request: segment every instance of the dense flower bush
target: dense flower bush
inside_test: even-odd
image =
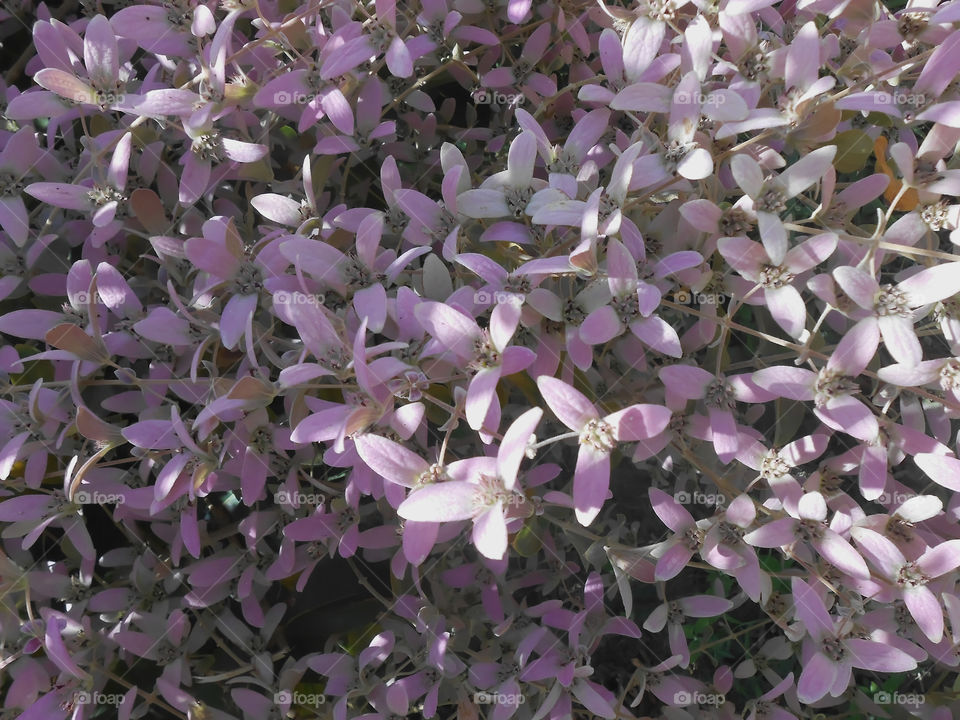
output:
[[[960,249],[960,2],[848,0],[642,0],[624,6],[584,0],[306,0],[6,3],[0,21],[6,70],[0,128],[0,587],[0,718],[380,719],[747,718],[957,717],[960,652]]]

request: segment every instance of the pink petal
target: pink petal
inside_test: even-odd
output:
[[[801,703],[809,704],[816,702],[824,697],[833,685],[839,672],[839,666],[820,652],[816,652],[804,666],[799,680],[797,684],[797,697]]]
[[[743,541],[754,547],[775,548],[792,544],[797,538],[796,531],[798,522],[793,518],[786,517],[774,520],[745,535]]]
[[[943,542],[934,547],[928,549],[917,561],[917,565],[927,577],[936,578],[960,567],[960,540],[955,539]]]
[[[397,509],[398,515],[404,519],[425,522],[445,522],[471,519],[477,514],[476,496],[477,486],[467,482],[449,481],[438,484],[426,486],[412,493]]]
[[[839,569],[855,578],[865,580],[870,579],[870,572],[860,554],[844,539],[830,528],[822,529],[822,538],[812,543],[825,558]]]
[[[473,377],[470,382],[466,402],[466,417],[471,428],[477,430],[481,428],[492,404],[496,399],[496,388],[501,376],[501,368],[497,367],[481,368]]]
[[[960,292],[960,262],[953,262],[939,265],[925,269],[898,284],[897,288],[908,294],[910,306],[917,307],[933,303],[947,298]]]
[[[776,322],[793,338],[800,338],[805,328],[806,320],[806,306],[799,292],[791,284],[780,288],[769,288],[764,291],[764,296],[771,314]]]
[[[840,341],[828,360],[827,367],[832,370],[836,370],[847,376],[856,377],[863,371],[873,358],[879,343],[880,336],[879,327],[875,318],[864,318],[847,332]]]
[[[604,305],[590,313],[584,320],[579,329],[580,340],[591,346],[604,344],[623,333],[623,326],[614,308],[608,305]]]
[[[540,376],[537,380],[538,387],[547,404],[561,422],[572,430],[578,431],[582,430],[589,420],[598,419],[600,416],[593,404],[580,392],[563,381],[547,376]]]
[[[831,399],[824,407],[814,409],[815,414],[827,425],[835,430],[841,431],[861,440],[870,441],[875,439],[880,428],[875,415],[862,402],[851,396],[843,396]]]
[[[609,487],[610,471],[610,456],[608,452],[596,450],[590,445],[585,444],[580,446],[574,477],[573,494],[577,519],[583,526],[589,526],[599,513],[606,499]]]
[[[472,540],[477,549],[484,557],[494,560],[502,560],[508,548],[508,533],[501,505],[497,503],[479,516],[475,518],[472,534]]]
[[[655,579],[658,581],[667,581],[677,576],[687,565],[695,553],[681,543],[677,543],[668,549],[658,560],[655,569]]]
[[[516,482],[516,476],[527,449],[527,443],[541,419],[544,411],[539,408],[532,408],[521,415],[513,422],[504,434],[498,453],[497,460],[498,472],[507,490],[512,490]]]
[[[390,439],[373,434],[365,433],[354,438],[355,446],[359,455],[367,465],[383,478],[391,482],[407,487],[412,487],[418,476],[429,470],[429,464],[421,457]]]
[[[857,544],[861,551],[884,576],[891,579],[895,579],[898,572],[907,562],[902,553],[892,541],[879,533],[864,527],[853,527],[850,532],[851,536]]]
[[[903,600],[918,626],[933,643],[939,643],[943,637],[944,625],[943,610],[938,600],[928,587],[924,586],[917,587],[906,587],[903,591]]]
[[[405,559],[413,565],[417,566],[423,563],[429,555],[436,542],[440,525],[439,523],[408,520],[404,524],[402,545]]]
[[[850,661],[854,666],[867,670],[890,673],[910,671],[916,668],[918,662],[904,651],[884,643],[856,638],[849,638],[843,641],[852,656]]]
[[[751,377],[754,383],[780,397],[803,401],[811,401],[815,398],[814,384],[817,376],[810,370],[787,366],[775,366],[755,371]]]
[[[847,266],[841,266],[833,271],[833,276],[845,294],[861,307],[872,311],[880,288],[876,280],[861,269]]]
[[[877,323],[887,349],[897,362],[908,365],[915,365],[922,360],[922,348],[915,332],[912,319],[904,316],[879,316]]]
[[[661,368],[658,376],[670,392],[684,399],[698,399],[703,398],[709,385],[717,379],[714,375],[701,368],[688,365],[674,365]]]
[[[614,429],[614,435],[617,440],[623,442],[633,442],[650,438],[660,433],[666,428],[670,421],[672,413],[668,408],[659,405],[641,404],[636,404],[609,415],[605,419]]]

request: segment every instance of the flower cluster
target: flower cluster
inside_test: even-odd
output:
[[[463,0],[170,0],[10,5],[0,11],[0,56],[6,58],[0,122],[0,720],[354,718],[393,720],[408,717],[509,720],[865,717],[893,712],[940,720],[960,715],[960,700],[945,680],[960,664],[960,146],[960,1],[780,0]]]

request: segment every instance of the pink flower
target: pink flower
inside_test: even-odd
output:
[[[744,536],[743,541],[755,547],[784,547],[803,542],[811,545],[834,566],[854,578],[866,580],[870,578],[870,573],[863,559],[841,534],[826,524],[827,507],[823,496],[818,492],[808,492],[801,497],[795,511],[788,509],[790,516],[773,520]],[[833,524],[840,528],[840,514],[834,516]]]
[[[508,529],[507,520],[530,514],[533,509],[523,494],[516,489],[519,466],[527,452],[528,441],[542,416],[542,410],[534,407],[516,419],[505,433],[496,458],[476,458],[448,468],[448,473],[454,480],[429,485],[413,492],[396,510],[403,519],[424,522],[445,522],[472,519],[474,523],[472,539],[479,552],[486,557],[497,560],[502,559],[507,549]]]
[[[733,268],[757,286],[742,295],[753,293],[745,301],[755,305],[766,305],[774,319],[791,337],[800,339],[804,337],[807,317],[807,306],[800,293],[793,284],[798,277],[826,260],[836,248],[838,240],[836,234],[829,233],[815,236],[790,249],[780,264],[773,264],[764,247],[744,237],[727,237],[719,239],[717,245],[719,251]]]
[[[752,202],[752,209],[756,212],[761,239],[772,265],[778,266],[785,262],[789,245],[787,232],[780,219],[780,214],[785,210],[787,200],[796,196],[822,177],[830,166],[837,151],[836,146],[831,145],[817,149],[798,160],[777,176],[765,177],[762,169],[755,159],[744,153],[736,154],[731,161],[731,170],[740,188],[744,190]]]
[[[609,488],[610,454],[620,442],[633,442],[651,437],[662,431],[670,420],[670,412],[666,407],[646,404],[636,404],[602,417],[594,405],[580,392],[563,381],[542,375],[537,380],[537,385],[547,404],[561,422],[577,434],[580,446],[574,477],[573,498],[578,521],[585,526],[590,525],[600,512]]]
[[[680,656],[679,667],[684,668],[688,666],[690,658],[684,627],[687,617],[711,617],[722,614],[731,609],[735,603],[727,599],[710,595],[698,595],[662,603],[653,610],[644,623],[643,628],[651,632],[657,633],[667,627],[670,649],[674,656]]]
[[[947,263],[924,269],[895,285],[887,284],[881,286],[874,276],[861,269],[847,266],[834,269],[833,276],[846,294],[861,310],[854,315],[861,318],[858,324],[862,327],[877,327],[887,349],[897,362],[913,367],[923,359],[922,349],[913,327],[917,309],[945,299],[960,292],[960,263]],[[872,350],[876,351],[877,343],[873,342]]]
[[[906,605],[917,624],[928,638],[935,643],[940,642],[944,629],[943,612],[939,599],[928,586],[933,580],[960,567],[960,540],[949,540],[929,549],[915,560],[908,561],[896,544],[880,533],[864,527],[853,527],[850,533],[861,550],[887,581],[899,590]]]
[[[521,311],[516,303],[499,303],[493,308],[488,329],[481,329],[471,317],[444,303],[426,301],[420,303],[415,310],[416,317],[442,348],[452,353],[459,363],[466,363],[476,371],[470,381],[467,394],[466,416],[471,429],[485,427],[488,432],[496,429],[500,420],[500,404],[496,394],[496,388],[501,377],[521,371],[533,362],[533,352],[527,348],[508,346],[517,328]]]
[[[846,634],[842,631],[844,621],[837,622],[828,613],[819,595],[806,581],[795,577],[792,581],[792,589],[797,618],[802,622],[809,636],[804,642],[805,655],[809,658],[803,663],[803,670],[797,684],[797,697],[803,703],[808,704],[816,702],[828,694],[836,698],[846,691],[852,680],[853,667],[879,672],[902,672],[912,670],[917,666],[916,660],[902,650],[872,640],[862,639]]]

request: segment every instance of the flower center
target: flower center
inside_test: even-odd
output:
[[[233,281],[233,291],[238,294],[243,295],[257,294],[262,287],[263,278],[261,268],[250,262],[244,262],[239,268]]]
[[[574,156],[573,151],[566,148],[555,148],[556,156],[548,167],[549,172],[574,175],[578,172],[579,166],[579,160]]]
[[[528,204],[534,193],[533,188],[529,187],[521,187],[511,186],[504,189],[504,194],[508,208],[515,218],[521,218]]]
[[[920,216],[923,222],[933,231],[938,231],[944,228],[948,222],[948,210],[949,206],[946,200],[940,200],[939,202],[925,205],[921,208]]]
[[[929,23],[929,16],[924,13],[912,12],[910,13],[905,13],[898,18],[897,28],[901,36],[906,40],[914,40],[926,29]]]
[[[769,449],[762,459],[760,471],[762,477],[767,480],[778,480],[790,474],[791,468],[782,458],[776,450]]]
[[[745,534],[743,528],[724,520],[719,523],[718,528],[719,533],[722,543],[730,545],[738,543]]]
[[[824,523],[814,520],[805,519],[799,522],[797,528],[797,534],[803,541],[808,542],[817,541],[823,537]]]
[[[668,163],[674,166],[683,160],[692,150],[696,148],[696,143],[690,142],[681,142],[673,139],[664,151],[664,156]]]
[[[565,322],[569,325],[579,326],[583,321],[585,319],[586,315],[575,299],[570,298],[566,302],[563,309],[563,317]]]
[[[580,445],[588,445],[600,452],[611,452],[616,446],[617,442],[615,436],[613,427],[605,421],[600,419],[591,419],[582,430],[579,439]]]
[[[786,210],[786,203],[787,197],[784,189],[777,186],[769,186],[762,191],[759,199],[757,205],[758,210],[775,214],[779,214]]]
[[[796,276],[789,272],[785,267],[781,266],[766,265],[762,269],[760,275],[760,282],[763,287],[767,289],[778,289],[789,285]]]
[[[673,624],[682,625],[685,620],[685,616],[679,601],[671,601],[668,605],[667,618],[668,616],[668,623]]]
[[[898,572],[897,577],[897,584],[902,588],[906,587],[913,588],[919,587],[925,585],[929,582],[930,578],[923,573],[918,567],[915,562],[911,561],[901,567]]]
[[[843,660],[846,655],[846,648],[838,638],[828,636],[823,639],[821,648],[823,653],[834,662],[838,663]]]
[[[722,379],[716,379],[708,387],[706,391],[704,400],[707,407],[725,410],[733,409],[735,405],[734,389]]]
[[[880,316],[893,316],[906,317],[911,315],[911,310],[908,304],[907,294],[891,285],[882,286],[875,302],[875,312]]]
[[[824,368],[819,371],[815,387],[817,405],[821,407],[829,400],[835,398],[852,394],[859,391],[859,386],[854,379],[843,375],[837,371],[828,368]]]
[[[115,189],[108,186],[97,185],[87,193],[87,197],[98,207],[102,207],[111,202],[121,203],[126,199],[124,195]]]
[[[636,293],[629,293],[631,294],[613,300],[612,305],[621,322],[627,325],[633,321],[639,314],[639,300]]]
[[[19,177],[9,172],[5,171],[0,173],[0,197],[7,197],[19,195],[24,187]]]
[[[488,331],[484,330],[479,338],[474,343],[475,359],[473,365],[477,368],[489,368],[499,365],[502,357],[490,339]]]
[[[447,480],[448,478],[444,465],[434,463],[424,472],[417,476],[415,483],[415,487],[419,488],[425,485],[438,483]]]
[[[732,237],[744,235],[752,229],[753,223],[747,213],[739,208],[728,208],[723,214],[719,223],[719,231],[726,237]]]
[[[201,160],[209,160],[213,162],[218,162],[222,161],[223,155],[223,150],[222,141],[220,135],[216,133],[206,133],[194,140],[191,149],[194,154]]]

